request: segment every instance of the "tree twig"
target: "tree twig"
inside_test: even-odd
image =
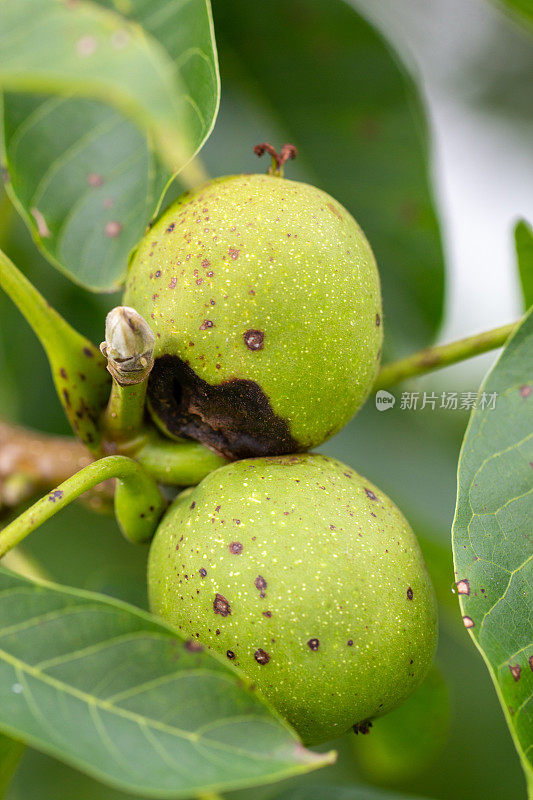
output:
[[[93,461],[92,457],[79,441],[71,437],[53,436],[34,431],[10,424],[0,420],[0,506],[14,508],[36,494],[54,487]],[[102,510],[108,507],[113,495],[113,482],[109,481],[92,489],[84,498],[91,508]]]
[[[503,346],[507,339],[519,324],[513,323],[444,345],[426,348],[403,359],[386,364],[381,369],[373,387],[373,391],[390,387],[408,378],[426,374]]]

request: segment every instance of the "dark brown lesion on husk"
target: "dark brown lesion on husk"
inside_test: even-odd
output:
[[[151,409],[170,434],[198,441],[226,457],[233,460],[251,457],[291,454],[305,449],[291,436],[287,421],[275,414],[267,397],[259,385],[251,380],[234,378],[217,385],[210,384],[199,377],[192,368],[177,356],[165,355],[156,359],[148,384],[148,397]]]

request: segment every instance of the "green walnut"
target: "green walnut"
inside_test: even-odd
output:
[[[326,741],[354,726],[363,731],[370,720],[400,705],[422,681],[431,664],[437,640],[436,606],[433,591],[415,535],[396,505],[375,486],[339,461],[316,454],[246,459],[215,470],[194,489],[177,498],[160,525],[151,547],[149,562],[149,593],[151,609],[188,637],[220,653],[241,669],[310,745]]]
[[[216,179],[175,202],[145,236],[130,264],[123,303],[135,309],[149,322],[156,336],[155,363],[148,386],[148,404],[153,418],[163,431],[172,436],[194,438],[231,459],[301,452],[319,444],[343,427],[364,401],[372,385],[379,363],[382,339],[380,280],[370,245],[354,219],[336,200],[315,187],[269,175],[241,175]]]

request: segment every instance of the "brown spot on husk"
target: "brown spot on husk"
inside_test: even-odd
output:
[[[248,349],[252,351],[257,351],[263,349],[264,339],[264,332],[255,329],[251,329],[246,331],[243,335],[245,344]]]
[[[152,410],[171,434],[199,441],[230,459],[289,454],[304,449],[292,437],[286,420],[276,415],[267,397],[257,383],[249,380],[233,378],[218,385],[212,385],[201,379],[190,366],[176,356],[165,355],[156,359],[149,381],[148,398]]]
[[[225,597],[218,593],[217,593],[213,602],[213,607],[215,614],[219,614],[224,617],[225,617],[231,614],[231,609],[230,605],[228,601]]]
[[[330,202],[326,203],[328,209],[337,217],[342,220],[342,215],[338,209]]]
[[[261,665],[267,664],[270,660],[270,655],[266,651],[259,647],[254,653],[254,657],[257,663]]]

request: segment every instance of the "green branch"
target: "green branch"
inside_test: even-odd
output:
[[[447,344],[428,348],[405,358],[385,365],[381,368],[373,387],[373,391],[390,387],[409,378],[420,376],[425,374],[465,360],[503,346],[508,338],[516,328],[518,323],[507,325]]]
[[[111,456],[91,463],[61,484],[47,495],[39,500],[0,532],[0,558],[24,539],[29,534],[86,491],[102,482],[114,478],[118,479],[115,494],[115,514],[120,527],[125,537],[135,542],[148,541],[152,536],[164,511],[165,503],[156,483],[138,463],[123,456]]]

